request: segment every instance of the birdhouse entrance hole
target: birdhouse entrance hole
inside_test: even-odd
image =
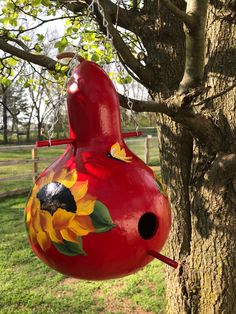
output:
[[[138,230],[141,237],[145,240],[151,239],[155,234],[158,228],[159,222],[158,224],[158,220],[155,214],[148,212],[141,216],[141,217],[138,224]]]

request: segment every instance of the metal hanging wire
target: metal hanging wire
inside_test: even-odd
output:
[[[55,107],[54,115],[52,121],[51,125],[47,132],[48,134],[48,142],[50,147],[51,145],[51,141],[55,127],[59,119],[59,114],[61,107],[65,104],[65,100],[64,98],[66,94],[67,86],[72,74],[74,67],[77,65],[78,61],[78,56],[79,52],[82,47],[83,38],[85,34],[86,30],[86,25],[89,21],[91,15],[94,11],[94,6],[95,0],[93,0],[90,4],[87,9],[87,14],[85,18],[84,23],[85,27],[81,28],[81,32],[79,34],[79,40],[76,51],[70,61],[68,67],[67,76],[62,88],[57,104]]]
[[[109,30],[109,23],[107,19],[106,18],[104,10],[102,6],[99,1],[100,0],[94,0],[94,3],[96,3],[98,8],[98,10],[102,17],[102,23],[106,30],[106,39],[110,42],[113,53],[116,54],[115,61],[115,67],[118,73],[122,73],[124,72],[121,66],[121,64],[118,60],[118,56],[113,42],[114,39],[112,35]],[[139,128],[137,120],[134,113],[133,106],[134,105],[132,100],[130,99],[129,94],[129,90],[127,84],[123,84],[124,90],[124,96],[125,96],[127,100],[127,104],[131,112],[131,116],[134,122],[136,134],[138,135],[138,130]],[[117,28],[118,20],[118,14],[119,12],[117,8],[116,24],[116,28]],[[120,1],[118,0],[117,3],[118,7]]]
[[[111,43],[112,52],[116,55],[115,60],[115,67],[118,73],[123,73],[124,69],[121,67],[121,63],[119,62],[115,47],[113,43],[113,37],[109,30],[109,23],[105,16],[105,13],[103,8],[99,1],[100,0],[92,0],[87,9],[87,14],[85,18],[84,23],[85,27],[81,31],[79,35],[79,41],[77,46],[76,51],[73,56],[69,63],[69,68],[67,73],[67,77],[63,85],[62,92],[60,93],[58,102],[55,108],[53,119],[50,127],[48,131],[47,130],[49,146],[51,146],[51,140],[55,127],[55,126],[59,119],[59,114],[61,106],[65,103],[64,98],[66,92],[66,88],[70,79],[73,69],[78,62],[78,56],[79,52],[82,47],[83,38],[86,32],[86,26],[89,21],[90,17],[95,11],[95,4],[97,4],[98,10],[102,17],[102,23],[106,31],[106,39]],[[137,120],[134,113],[133,106],[133,102],[129,96],[129,90],[127,84],[123,84],[124,91],[124,95],[127,100],[127,105],[131,112],[131,116],[134,123],[136,133],[138,136],[138,130],[139,128]],[[118,17],[119,12],[118,7],[121,0],[117,0],[117,8],[116,27],[117,29]]]

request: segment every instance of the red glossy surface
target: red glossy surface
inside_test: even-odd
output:
[[[67,139],[63,139],[49,140],[37,141],[36,143],[36,147],[40,147],[53,146],[69,144],[72,144],[74,141],[74,139],[69,139],[65,138]]]
[[[160,193],[151,170],[137,157],[128,149],[123,140],[120,127],[119,101],[114,86],[104,71],[93,62],[83,61],[75,69],[68,88],[68,107],[71,139],[75,139],[75,143],[68,146],[64,154],[59,158],[47,169],[43,172],[42,176],[51,171],[57,172],[64,167],[76,169],[79,181],[88,180],[88,193],[104,204],[108,209],[113,222],[116,226],[107,232],[99,233],[91,233],[83,237],[83,247],[88,256],[69,256],[59,253],[53,246],[45,253],[38,244],[31,244],[34,251],[45,263],[62,273],[78,278],[96,280],[120,277],[135,272],[153,259],[147,251],[160,251],[166,241],[170,227],[170,212],[168,200],[164,195]],[[149,212],[154,214],[158,221],[158,227],[154,235],[149,240],[144,240],[140,235],[138,227],[139,221],[144,214]],[[127,162],[107,157],[111,147],[117,141],[121,148],[125,148],[126,156],[132,156],[132,162]]]

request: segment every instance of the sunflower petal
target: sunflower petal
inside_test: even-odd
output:
[[[31,226],[33,225],[29,225],[28,229],[29,233],[29,237],[32,243],[35,244],[37,243],[37,235],[33,227]]]
[[[76,233],[78,234],[76,235],[81,235],[81,236],[95,231],[95,229],[92,223],[92,219],[88,216],[78,216],[76,215],[72,221],[71,219],[71,221],[68,228],[69,228]]]
[[[42,230],[40,220],[40,214],[38,210],[34,216],[33,218],[32,216],[32,225],[35,231],[38,232]]]
[[[52,223],[52,218],[51,214],[47,211],[40,211],[40,220],[41,226],[44,231],[48,231],[53,228]]]
[[[32,195],[32,193],[28,200],[26,207],[31,209],[33,203],[34,197]]]
[[[50,237],[51,241],[55,242],[56,243],[63,243],[63,239],[59,231],[52,229],[48,231],[48,233]]]
[[[27,203],[27,207],[31,208],[33,204],[33,202],[35,198],[38,191],[38,186],[35,184],[32,190],[29,198]]]
[[[51,241],[49,235],[45,232],[41,230],[37,234],[37,241],[40,246],[44,252],[50,249],[51,245]]]
[[[31,213],[29,210],[26,215],[26,223],[29,224],[31,220]]]
[[[70,188],[76,183],[77,179],[77,173],[75,169],[69,172],[66,171],[66,169],[63,169],[62,174],[61,172],[59,179],[58,177],[57,181],[62,184],[68,188]]]
[[[35,216],[36,212],[40,210],[40,202],[38,198],[34,197],[34,199],[33,199],[31,208],[30,208],[32,216]]]
[[[88,180],[84,181],[79,181],[70,189],[75,201],[76,202],[85,196],[87,192],[88,188]]]
[[[59,207],[53,215],[52,220],[53,226],[56,230],[60,230],[66,228],[69,224],[70,220],[74,218],[75,214],[71,212],[69,212],[63,209],[60,208]]]
[[[45,176],[39,178],[38,182],[37,182],[40,187],[42,187],[49,183],[53,181],[53,178],[55,174],[55,173],[53,170],[48,173],[50,174],[46,174]]]
[[[93,212],[96,200],[92,198],[88,199],[84,198],[80,200],[75,204],[77,205],[77,209],[76,214],[79,215],[89,215]]]
[[[68,229],[64,229],[60,230],[60,232],[64,240],[71,242],[77,243],[81,243],[80,242],[77,238],[78,238],[77,234],[67,228]]]

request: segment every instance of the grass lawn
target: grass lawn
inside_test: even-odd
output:
[[[120,314],[133,313],[143,314],[148,313],[164,313],[165,300],[164,295],[164,267],[160,262],[154,261],[136,274],[122,279],[99,282],[93,282],[77,280],[66,277],[52,270],[42,263],[33,253],[27,243],[26,234],[23,221],[23,209],[26,201],[26,197],[20,196],[16,197],[1,199],[0,231],[1,235],[0,250],[0,313],[5,314],[20,313],[24,314],[31,313],[40,313],[73,314],[77,313],[90,314],[103,313],[107,314],[112,313]]]

